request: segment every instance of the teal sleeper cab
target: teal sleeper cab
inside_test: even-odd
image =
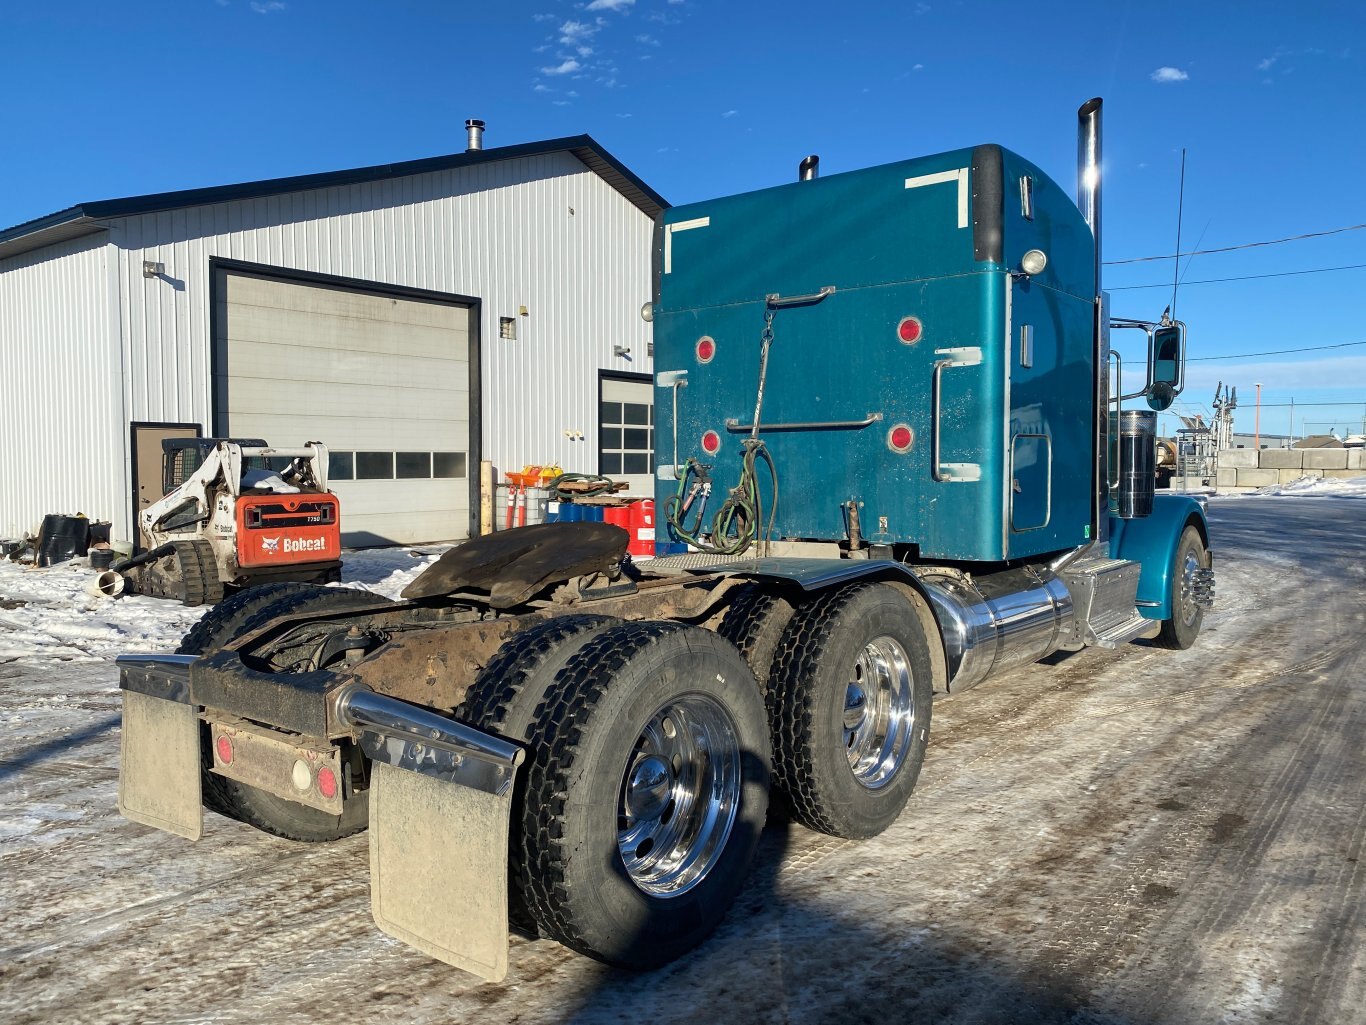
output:
[[[1093,324],[1096,288],[1093,234],[1068,196],[1037,167],[999,146],[986,145],[670,209],[663,217],[656,238],[655,339],[658,499],[669,498],[689,457],[711,466],[717,502],[736,481],[756,405],[767,297],[776,295],[759,433],[776,466],[779,488],[773,539],[839,541],[848,537],[847,506],[855,501],[866,542],[912,546],[919,559],[998,563],[1071,548],[1088,541],[1094,407]],[[1047,264],[1038,274],[1016,274],[1030,249],[1046,254]],[[759,473],[766,511],[771,505],[767,473]]]

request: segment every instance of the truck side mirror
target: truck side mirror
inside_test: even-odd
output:
[[[1148,383],[1145,392],[1148,405],[1152,409],[1160,411],[1168,409],[1184,386],[1184,344],[1185,326],[1179,321],[1167,326],[1155,328],[1149,336]]]

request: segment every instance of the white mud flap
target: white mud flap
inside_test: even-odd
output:
[[[123,714],[118,808],[123,817],[195,840],[202,836],[203,820],[200,751],[200,722],[193,706],[125,689],[123,693]]]
[[[497,795],[377,761],[372,764],[369,813],[372,908],[374,918],[380,930],[433,957],[491,982],[502,981],[508,966],[507,870],[512,786]]]

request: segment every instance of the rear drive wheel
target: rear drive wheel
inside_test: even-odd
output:
[[[754,673],[761,689],[767,690],[772,664],[783,634],[795,611],[791,602],[761,584],[750,584],[740,589],[735,599],[726,611],[716,632],[736,646]]]
[[[212,739],[206,723],[201,731],[202,787],[206,806],[272,834],[299,841],[318,842],[338,839],[364,829],[368,822],[368,793],[361,789],[345,799],[341,815],[335,815],[281,798],[261,789],[222,776],[212,771],[213,757]],[[280,616],[302,612],[338,611],[384,601],[380,596],[360,591],[289,582],[259,586],[236,593],[213,609],[185,637],[178,651],[189,654],[208,654],[232,640],[253,631]],[[364,773],[364,758],[357,752],[347,752],[352,759],[353,777]]]
[[[519,632],[506,642],[478,675],[455,713],[456,719],[514,741],[525,742],[537,708],[570,658],[599,633],[622,622],[618,619],[594,615],[558,616]],[[509,909],[512,919],[522,926],[535,927],[520,888],[521,822],[515,813],[511,821]],[[513,807],[520,807],[523,800],[526,772],[518,773]]]
[[[887,584],[856,584],[823,595],[797,612],[788,628],[774,664],[767,698],[773,739],[775,784],[786,792],[797,820],[810,828],[843,838],[868,838],[883,832],[897,818],[913,791],[925,754],[931,717],[932,671],[928,638],[907,597]]]
[[[635,623],[616,626],[598,635],[571,658],[543,703],[530,730],[531,762],[523,811],[522,889],[541,932],[609,964],[638,969],[658,967],[699,944],[722,920],[748,873],[767,808],[769,748],[763,707],[753,675],[730,643],[705,630],[668,623]]]
[[[1204,610],[1195,600],[1195,582],[1197,570],[1207,567],[1208,559],[1204,543],[1195,526],[1187,525],[1182,533],[1171,570],[1169,586],[1169,598],[1172,614],[1171,618],[1164,620],[1155,645],[1174,650],[1185,650],[1192,646],[1199,634],[1202,626]]]

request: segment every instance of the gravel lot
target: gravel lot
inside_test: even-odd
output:
[[[0,756],[0,1020],[12,1023],[310,1022],[354,1017],[371,1022],[830,1022],[1345,1023],[1366,1021],[1366,959],[1362,939],[1366,684],[1366,503],[1349,497],[1216,499],[1211,506],[1220,601],[1195,649],[1176,654],[1137,643],[1115,651],[1090,650],[1017,671],[938,706],[922,786],[897,825],[874,842],[841,842],[780,823],[766,831],[758,872],[720,932],[703,948],[667,969],[638,977],[606,968],[547,941],[516,938],[506,982],[487,986],[380,936],[369,919],[366,838],[322,846],[293,845],[212,815],[198,845],[122,820],[115,811],[119,722],[116,672],[106,659],[0,659],[0,719],[9,729]]]

